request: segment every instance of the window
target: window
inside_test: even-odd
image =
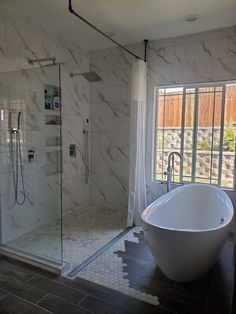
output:
[[[156,88],[156,102],[155,155],[154,176],[155,180],[161,181],[166,180],[164,173],[167,168],[168,155],[172,151],[179,151],[183,157],[181,161],[176,157],[175,161],[174,178],[174,182],[193,182],[214,184],[225,188],[234,189],[235,157],[236,121],[236,82],[227,83],[211,84],[160,88]]]

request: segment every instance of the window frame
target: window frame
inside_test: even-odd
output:
[[[185,102],[186,90],[193,88],[197,90],[201,88],[208,87],[216,87],[222,86],[222,107],[224,110],[221,110],[221,125],[220,147],[222,150],[223,144],[224,136],[221,136],[224,134],[224,130],[225,100],[225,89],[226,85],[236,84],[236,80],[228,80],[224,81],[204,82],[196,83],[178,84],[162,85],[154,87],[154,114],[153,123],[154,127],[153,142],[152,161],[152,181],[160,184],[166,183],[166,180],[160,180],[156,179],[156,171],[157,163],[156,165],[157,143],[157,132],[156,130],[158,125],[157,122],[158,109],[159,99],[159,89],[176,88],[183,88],[182,96],[183,94],[182,105]],[[234,168],[233,183],[233,187],[223,187],[219,184],[195,182],[208,185],[213,185],[223,189],[223,190],[227,191],[236,192],[236,146],[235,144],[234,157]],[[185,113],[182,106],[181,112],[182,115],[181,120],[181,145],[180,150],[181,156],[183,153],[184,129],[183,116]],[[188,182],[182,181],[183,169],[183,161],[179,164],[182,169],[180,171],[180,176],[181,182],[173,182],[174,185],[181,186],[187,184],[194,184],[194,181]],[[223,154],[220,154],[219,159],[219,169],[222,169],[222,158]],[[197,120],[194,114],[194,121],[198,121]],[[221,179],[221,171],[219,171],[220,175],[220,181]],[[198,91],[195,96],[198,97]],[[194,101],[198,104],[197,100]],[[193,109],[195,110],[196,105]],[[194,124],[194,129],[196,126]],[[223,128],[222,126],[223,122]]]

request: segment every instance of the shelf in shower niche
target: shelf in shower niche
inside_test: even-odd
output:
[[[59,126],[62,124],[60,123],[55,123],[45,122],[45,125],[48,125]]]
[[[56,152],[61,150],[61,146],[46,146],[46,151],[49,152],[54,152],[55,151]]]
[[[45,115],[45,124],[48,125],[61,125],[61,117],[58,115]]]

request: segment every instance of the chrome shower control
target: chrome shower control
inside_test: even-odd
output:
[[[28,150],[28,160],[30,163],[33,159],[34,161],[35,156],[35,152],[34,149],[30,149],[32,150]]]
[[[69,153],[70,157],[72,157],[76,158],[76,145],[74,144],[70,144],[69,147]]]

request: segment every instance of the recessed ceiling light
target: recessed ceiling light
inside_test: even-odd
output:
[[[105,32],[106,35],[112,38],[113,37],[116,35],[114,32]]]
[[[196,21],[199,17],[198,15],[189,15],[185,17],[185,21],[188,22],[192,22]]]

